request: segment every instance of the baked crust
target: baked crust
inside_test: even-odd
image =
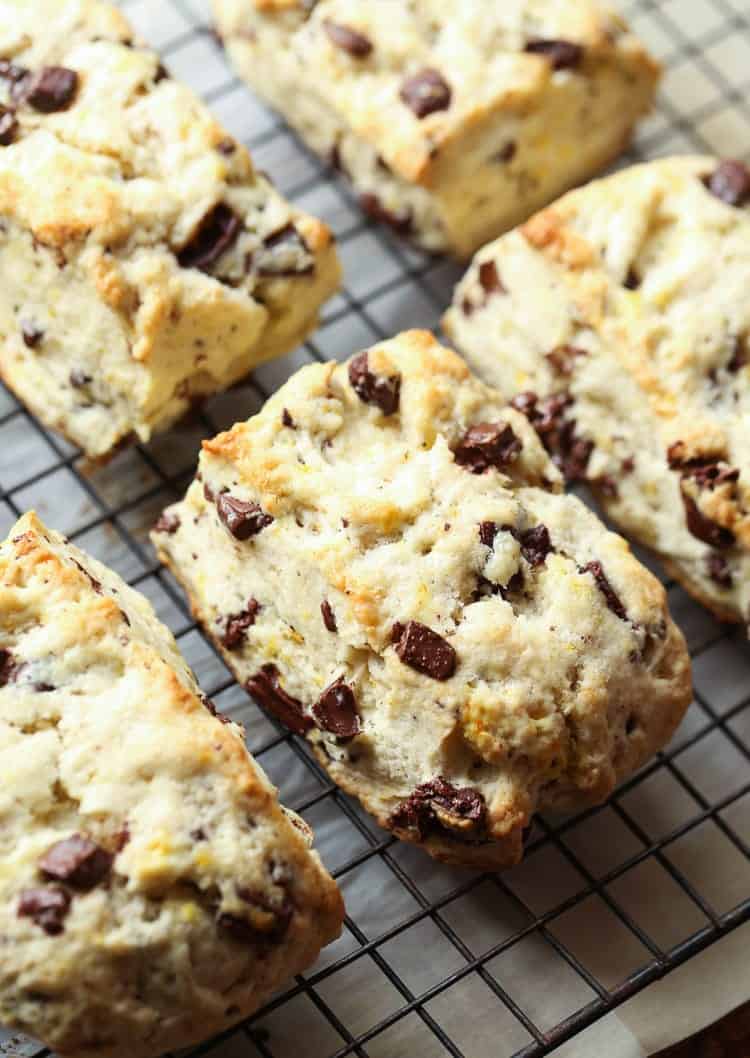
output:
[[[8,144],[0,148],[0,265],[6,278],[0,298],[0,377],[42,421],[63,433],[92,459],[106,458],[128,437],[145,441],[180,417],[195,401],[231,386],[263,361],[289,351],[314,329],[320,304],[339,286],[340,268],[330,232],[324,224],[292,208],[254,168],[248,152],[233,140],[188,88],[171,79],[155,53],[143,47],[119,12],[95,0],[42,0],[35,4],[8,0],[9,18],[0,34],[0,55],[16,72],[0,79],[0,102],[12,108],[15,124]],[[75,80],[69,97],[34,97],[29,88],[45,69],[61,67]]]
[[[145,600],[111,572],[27,514],[0,547],[0,852],[0,1021],[45,1041],[63,1058],[147,1058],[205,1039],[249,1015],[288,977],[305,969],[340,931],[344,909],[336,886],[309,847],[312,837],[305,823],[279,805],[275,790],[245,749],[241,729],[212,715],[172,637]],[[79,854],[81,837],[89,843],[88,856]]]
[[[408,332],[343,364],[310,365],[296,374],[254,418],[204,443],[198,476],[182,502],[169,509],[152,536],[161,558],[185,587],[194,612],[241,683],[284,723],[310,740],[321,763],[340,786],[357,797],[382,825],[445,861],[495,869],[519,861],[524,830],[537,809],[569,809],[598,802],[669,739],[690,700],[690,665],[683,637],[669,617],[663,588],[576,498],[560,495],[560,477],[525,418],[470,374],[463,361],[425,332]]]
[[[217,25],[238,70],[266,100],[278,108],[317,153],[333,158],[363,195],[364,207],[431,250],[450,249],[464,258],[488,239],[520,221],[567,188],[588,178],[624,147],[638,118],[650,107],[660,69],[622,21],[592,0],[557,3],[522,0],[488,6],[483,0],[398,0],[382,5],[360,0],[319,0],[317,4],[214,0]],[[413,86],[429,70],[434,94],[425,102],[431,85]]]
[[[512,397],[533,391],[538,402],[529,408],[532,421],[549,398],[564,396],[567,404],[554,431],[560,440],[563,418],[591,449],[586,464],[572,468],[575,476],[587,479],[608,517],[634,540],[656,552],[672,575],[721,620],[746,621],[750,612],[750,440],[746,429],[750,410],[750,312],[744,292],[750,279],[750,173],[737,163],[721,164],[713,158],[688,157],[667,159],[634,167],[574,192],[478,254],[444,320],[444,328],[480,375]],[[487,294],[481,276],[497,275],[503,291]],[[542,426],[554,448],[549,421]]]

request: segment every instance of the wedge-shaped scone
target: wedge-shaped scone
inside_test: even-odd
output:
[[[670,573],[720,618],[746,622],[750,613],[750,280],[750,172],[742,164],[705,158],[676,158],[635,167],[573,193],[477,255],[445,319],[446,330],[477,372],[508,394],[538,428],[545,443],[570,479],[587,479],[608,516],[632,538],[659,553]]]
[[[490,238],[518,223],[571,186],[590,177],[627,146],[634,123],[652,104],[659,68],[622,21],[593,0],[317,0],[213,0],[219,31],[240,74],[282,114],[316,152],[327,158],[350,178],[366,211],[432,251],[449,250],[465,258]]]
[[[380,823],[446,861],[496,867],[520,859],[523,831],[536,809],[586,805],[607,797],[616,782],[664,744],[680,719],[690,697],[689,662],[682,636],[669,618],[662,587],[577,499],[559,494],[560,477],[524,416],[470,375],[464,363],[425,332],[410,332],[359,355],[347,364],[304,367],[253,419],[205,443],[198,476],[183,502],[166,511],[153,536],[161,555],[190,593],[194,610],[238,677],[261,704],[293,730],[308,737],[336,783],[359,797]]]
[[[173,422],[196,400],[233,384],[262,361],[290,350],[314,328],[319,307],[338,285],[339,266],[328,228],[293,209],[253,167],[248,153],[226,133],[189,89],[171,79],[156,55],[136,42],[126,21],[112,6],[92,0],[0,0],[0,376],[32,411],[94,458],[106,457],[120,443],[133,437],[144,441]]]
[[[63,1058],[146,1058],[195,1042],[226,1028],[258,1007],[286,978],[313,963],[321,947],[339,934],[343,913],[338,889],[310,848],[307,824],[279,806],[275,790],[244,748],[241,729],[217,716],[181,657],[173,639],[145,599],[30,514],[19,521],[0,551],[0,1021],[47,1042]]]

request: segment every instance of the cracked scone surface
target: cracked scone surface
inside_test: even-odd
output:
[[[390,0],[386,3],[352,0],[213,0],[218,27],[237,70],[261,96],[277,108],[313,149],[341,169],[351,180],[368,212],[432,251],[450,250],[464,258],[486,241],[524,219],[568,188],[597,172],[626,146],[634,123],[651,105],[659,69],[621,20],[591,0],[503,0]]]
[[[153,534],[160,555],[186,587],[196,613],[242,683],[290,729],[306,735],[334,780],[361,800],[383,825],[447,861],[495,867],[520,859],[523,830],[536,809],[573,807],[598,801],[669,738],[690,699],[689,662],[682,636],[669,618],[662,587],[580,501],[560,494],[560,477],[526,419],[470,374],[462,360],[425,332],[409,332],[356,357],[348,364],[313,365],[300,370],[254,418],[204,444],[198,476],[182,502],[167,510]]]
[[[481,252],[458,288],[444,327],[473,367],[525,410],[570,478],[587,479],[608,516],[634,539],[657,552],[673,575],[720,618],[747,622],[750,611],[750,310],[746,293],[750,280],[750,171],[738,163],[686,156],[637,166],[574,192]]]
[[[280,807],[273,787],[246,751],[239,728],[212,715],[172,637],[144,598],[29,514],[19,521],[0,548],[0,993],[0,1021],[44,1040],[63,1058],[150,1058],[218,1033],[255,1009],[288,977],[313,963],[321,947],[339,934],[343,911],[337,888],[310,847],[307,825]]]
[[[142,441],[171,424],[196,401],[242,379],[257,363],[291,350],[314,328],[319,307],[338,285],[339,267],[330,232],[322,223],[293,209],[253,167],[247,151],[227,134],[191,90],[169,77],[158,56],[135,39],[128,24],[112,6],[92,0],[1,0],[0,15],[0,264],[4,278],[0,300],[0,376],[37,415],[97,460],[133,436]]]

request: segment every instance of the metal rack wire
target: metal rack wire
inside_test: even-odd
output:
[[[435,326],[459,271],[452,265],[414,252],[362,217],[350,192],[235,80],[211,34],[207,0],[171,0],[159,6],[141,0],[120,3],[147,37],[158,21],[157,45],[174,73],[193,83],[291,199],[328,220],[337,236],[347,275],[345,289],[326,309],[320,330],[302,351],[259,370],[251,382],[222,397],[166,437],[122,454],[105,470],[85,471],[76,451],[45,429],[6,393],[0,393],[0,529],[30,506],[145,592],[172,629],[205,688],[224,711],[247,724],[251,750],[281,789],[282,799],[308,819],[319,834],[322,851],[347,897],[346,935],[307,976],[301,977],[246,1024],[189,1052],[189,1056],[287,1058],[305,1038],[310,1058],[377,1057],[399,1054],[540,1058],[750,918],[750,769],[750,660],[740,634],[721,628],[669,584],[671,606],[688,634],[696,667],[696,699],[683,730],[664,753],[624,784],[609,804],[554,825],[539,819],[528,842],[526,866],[505,875],[468,874],[434,866],[384,832],[332,785],[304,745],[246,699],[194,624],[180,591],[155,561],[146,534],[160,508],[182,493],[191,476],[199,440],[254,411],[277,385],[304,361],[342,356],[408,325]],[[625,161],[688,149],[741,156],[750,153],[750,82],[732,56],[737,40],[750,49],[750,8],[746,0],[685,0],[677,17],[678,0],[636,0],[624,11],[665,63],[668,71],[657,114],[643,127],[637,150]],[[675,899],[686,914],[668,930],[631,903],[626,881],[641,875],[655,886],[657,916]],[[587,929],[603,928],[624,955],[614,969],[575,941]],[[701,850],[722,860],[735,882],[714,884],[700,865]],[[491,1042],[456,1015],[468,1003],[490,1025]],[[681,811],[653,819],[653,809],[666,785]],[[560,990],[552,1011],[540,994],[552,979]],[[541,872],[552,878],[552,897],[533,884]],[[491,904],[496,930],[482,911]],[[721,756],[721,776],[711,763]]]

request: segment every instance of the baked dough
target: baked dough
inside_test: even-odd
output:
[[[526,411],[569,478],[587,480],[608,517],[632,539],[658,553],[670,573],[721,619],[746,622],[750,613],[750,249],[750,171],[740,163],[684,156],[636,166],[574,192],[481,252],[458,288],[444,328],[475,370]]]
[[[636,120],[650,108],[660,69],[622,20],[592,0],[319,0],[213,0],[218,28],[237,70],[265,100],[278,109],[310,147],[349,177],[365,210],[430,251],[449,250],[464,258],[491,238],[523,220],[570,187],[591,177],[626,147]]]
[[[0,553],[0,1022],[43,1040],[63,1058],[150,1058],[214,1035],[251,1013],[290,976],[307,968],[340,930],[344,910],[338,890],[310,846],[307,824],[279,806],[274,788],[246,751],[239,727],[217,716],[147,601],[116,576],[28,514],[14,526]]]
[[[289,728],[307,737],[334,781],[359,798],[381,825],[446,861],[496,868],[520,859],[524,829],[537,809],[570,809],[598,802],[669,739],[690,700],[690,664],[683,637],[669,617],[663,587],[578,499],[560,494],[561,478],[525,417],[470,374],[464,363],[426,332],[409,332],[360,354],[347,363],[303,367],[252,419],[204,444],[197,478],[182,502],[169,509],[152,537],[161,556],[185,587],[197,616],[242,684]]]
[[[143,47],[117,9],[93,0],[0,0],[0,363],[0,377],[35,414],[98,461],[132,438],[145,441],[181,416],[191,404],[238,381],[260,362],[291,350],[315,328],[320,305],[338,286],[339,266],[330,231],[318,221],[294,210],[254,168],[246,150],[232,139],[188,88],[171,79],[155,53]]]

